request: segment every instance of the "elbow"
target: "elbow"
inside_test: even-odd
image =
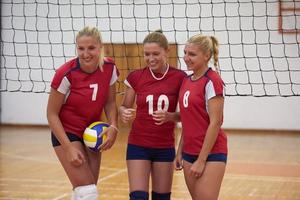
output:
[[[49,123],[49,119],[51,118],[51,115],[48,108],[47,108],[46,112],[46,116]]]
[[[48,121],[48,123],[51,118],[53,114],[53,112],[51,112],[51,109],[49,107],[48,105],[46,112],[46,116]]]
[[[223,124],[223,120],[221,119],[217,119],[212,121],[211,120],[210,125],[217,128],[221,128],[222,124]]]
[[[47,109],[46,115],[48,123],[51,124],[52,121],[56,118],[58,118],[58,114],[54,112],[50,109]]]
[[[106,103],[104,107],[116,106],[116,100],[114,99],[109,99]]]
[[[48,112],[48,110],[46,115],[48,123],[49,123],[53,120],[50,120],[53,118],[53,114],[52,116],[51,112]]]

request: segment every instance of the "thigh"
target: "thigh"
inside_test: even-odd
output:
[[[149,189],[149,180],[151,168],[151,161],[147,160],[127,160],[127,168],[128,172],[129,188],[130,192],[135,191],[148,191]]]
[[[201,177],[197,179],[196,180],[195,190],[194,195],[193,195],[195,199],[210,200],[217,200],[221,186],[221,185],[225,171],[226,164],[223,162],[207,162],[203,173]]]
[[[54,147],[55,152],[67,175],[70,181],[74,188],[78,186],[84,185],[95,184],[94,176],[93,175],[88,162],[84,162],[81,166],[77,167],[71,164],[67,159],[65,151],[62,147],[63,146],[58,146]],[[71,143],[74,147],[80,150],[85,156],[87,159],[87,155],[85,151],[85,147],[83,146],[81,142],[77,141]]]
[[[173,162],[153,162],[152,165],[151,175],[152,181],[152,190],[159,193],[167,193],[171,192],[172,183],[173,177],[173,171],[174,169]]]
[[[183,169],[185,181],[188,189],[191,195],[192,196],[193,196],[195,189],[194,190],[196,182],[195,176],[191,175],[190,169],[192,165],[192,163],[188,162],[185,160],[183,160]]]
[[[96,184],[97,184],[97,183],[99,176],[101,160],[101,157],[102,153],[100,151],[96,152],[90,150],[86,148],[87,158],[89,159],[87,159],[91,170]]]

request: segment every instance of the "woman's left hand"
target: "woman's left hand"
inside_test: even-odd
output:
[[[190,169],[190,173],[196,178],[200,178],[204,170],[206,162],[200,160],[196,160],[192,165]]]
[[[111,126],[109,127],[105,130],[103,134],[107,134],[105,135],[107,136],[105,141],[104,142],[100,147],[100,151],[105,151],[111,148],[115,142],[117,135],[118,131],[113,127]]]
[[[153,115],[153,119],[157,122],[154,123],[157,125],[161,125],[166,122],[169,121],[170,121],[170,119],[169,112],[161,110],[156,110],[158,111],[154,111],[152,117]]]

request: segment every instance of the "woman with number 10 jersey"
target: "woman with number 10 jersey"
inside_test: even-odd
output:
[[[171,67],[167,62],[167,57],[169,49],[167,40],[161,31],[155,31],[146,36],[143,42],[144,52],[144,59],[147,65],[145,68],[131,72],[125,81],[126,86],[127,86],[122,104],[120,108],[120,117],[125,124],[134,118],[129,136],[126,157],[128,170],[130,197],[131,200],[142,199],[149,199],[149,180],[151,175],[152,183],[152,200],[169,200],[171,195],[171,189],[173,173],[173,161],[175,157],[174,138],[174,133],[175,121],[179,121],[179,115],[175,113],[178,100],[179,91],[183,78],[187,75],[182,71]],[[136,113],[132,106],[136,101]]]

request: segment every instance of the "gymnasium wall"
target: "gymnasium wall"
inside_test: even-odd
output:
[[[279,97],[263,97],[259,98],[253,97],[225,97],[224,123],[223,128],[244,129],[259,129],[282,130],[300,130],[300,104],[299,97],[291,97],[287,98]],[[46,124],[46,107],[48,94],[42,93],[12,93],[4,92],[0,94],[2,99],[1,105],[2,109],[1,117],[4,124]]]
[[[63,24],[68,28],[72,22],[72,28],[78,30],[82,28],[83,24],[90,25],[97,25],[103,32],[103,38],[106,43],[119,44],[128,44],[128,48],[134,48],[129,44],[140,43],[148,32],[147,30],[154,30],[162,28],[170,42],[178,44],[174,53],[180,57],[177,63],[184,71],[186,68],[182,59],[184,43],[187,37],[200,32],[193,22],[195,12],[198,10],[197,6],[191,6],[188,14],[191,18],[187,27],[185,18],[179,18],[170,23],[167,18],[159,19],[155,18],[156,14],[159,14],[154,4],[150,4],[154,11],[148,13],[152,18],[148,21],[140,18],[136,21],[131,18],[133,10],[127,9],[122,10],[122,15],[126,17],[125,19],[118,18],[120,11],[116,4],[112,3],[110,7],[117,7],[108,11],[108,5],[100,4],[98,6],[101,11],[101,17],[97,21],[90,17],[83,20],[77,18],[72,21],[67,21]],[[223,128],[244,129],[298,130],[300,130],[300,97],[282,97],[278,96],[270,97],[236,96],[227,96],[225,99],[224,122]],[[1,123],[6,124],[17,124],[46,125],[46,107],[48,95],[47,90],[46,93],[18,92],[1,92]],[[270,6],[266,7],[266,3],[259,3],[255,4],[255,12],[263,15],[254,20],[254,25],[257,30],[267,28],[274,31],[257,31],[255,41],[280,41],[275,45],[264,44],[262,49],[266,46],[270,47],[272,52],[279,56],[294,55],[299,55],[299,45],[294,42],[296,37],[292,34],[284,35],[276,31],[278,19],[278,8],[273,0],[269,2]],[[239,14],[247,17],[241,18],[242,22],[233,20],[225,27],[228,31],[220,31],[216,30],[215,34],[219,40],[221,44],[238,44],[243,40],[244,44],[251,44],[243,46],[243,51],[250,55],[256,55],[256,50],[260,51],[262,57],[269,55],[269,51],[260,50],[254,48],[256,44],[252,43],[253,37],[246,37],[242,31],[235,30],[235,28],[253,27],[253,21],[248,20],[248,7],[244,5],[240,5],[239,13],[233,10],[238,7],[231,3],[233,11],[230,13]],[[56,38],[69,45],[55,45],[54,55],[61,55],[68,60],[75,55],[75,46],[68,44],[74,40],[74,34],[67,35]],[[55,36],[45,34],[44,28],[49,28],[62,26],[57,21],[53,20],[51,25],[46,26],[45,23],[39,22],[34,23],[27,19],[26,26],[37,25],[37,33],[40,29],[44,29],[38,37],[38,41],[44,44],[49,42],[49,37],[55,41]],[[221,45],[220,51],[221,61],[221,68],[225,69],[230,68],[230,60],[225,58],[229,55],[240,55],[242,49],[238,48],[228,48],[228,45]],[[162,6],[165,13],[174,13],[179,16],[184,16],[185,4],[178,4],[174,12],[174,7],[166,5]],[[214,23],[208,18],[203,18],[202,30],[211,30],[212,23],[217,24],[221,30],[224,26],[221,18],[215,18]],[[24,35],[13,34],[9,30],[1,33],[4,40],[24,41]],[[29,53],[39,52],[40,54],[48,56],[48,48],[42,45],[38,47],[28,44]],[[43,67],[45,66],[49,69],[57,68],[65,59],[56,59],[55,57],[55,62],[42,62]],[[126,69],[134,64],[124,64],[124,59],[118,67],[123,69],[121,76],[123,80],[126,75]],[[40,6],[38,15],[42,15],[48,13],[50,8],[56,5],[52,4],[49,6]],[[13,27],[17,29],[25,26],[21,16],[14,23]],[[141,9],[137,9],[135,15],[139,15],[144,16],[143,10],[145,5],[140,4]],[[19,2],[16,8],[11,12],[21,13],[23,8]],[[27,36],[29,41],[36,41],[35,33],[31,32]],[[47,74],[43,74],[45,79],[49,82],[53,75],[53,70]],[[222,10],[218,11],[218,6],[222,4],[222,1],[216,1],[215,8],[216,12],[221,14]],[[8,27],[12,21],[1,19],[4,27]],[[20,48],[15,49],[15,53],[22,54],[23,46],[19,45]],[[93,12],[88,11],[89,4],[84,12],[88,15]],[[283,58],[276,61],[281,63],[287,62]],[[42,63],[32,59],[33,65]],[[4,14],[11,11],[2,7]],[[67,16],[68,9],[60,14]],[[214,31],[206,31],[205,34],[214,34]],[[122,30],[129,30],[126,32],[118,31],[121,25]],[[290,45],[285,46],[279,42],[282,41]],[[265,11],[270,17],[265,20]],[[209,12],[210,10],[202,9],[201,12]],[[178,32],[169,31],[176,28]],[[116,49],[125,47],[123,46],[116,46]],[[243,61],[237,65],[244,66]],[[109,15],[114,18],[104,18]],[[62,20],[69,20],[66,16]],[[137,51],[132,49],[126,52]],[[141,62],[136,60],[132,60],[132,62]],[[17,63],[22,64],[22,59]],[[142,30],[136,32],[130,30]],[[77,13],[81,12],[79,7]],[[137,24],[134,28],[132,24]],[[34,36],[31,40],[30,35]],[[242,75],[239,79],[243,80]],[[299,35],[296,40],[299,41]],[[109,49],[107,54],[110,55]],[[64,30],[64,26],[60,29]],[[187,29],[189,32],[183,31]],[[261,76],[258,72],[257,76]],[[9,52],[13,50],[8,49]]]

